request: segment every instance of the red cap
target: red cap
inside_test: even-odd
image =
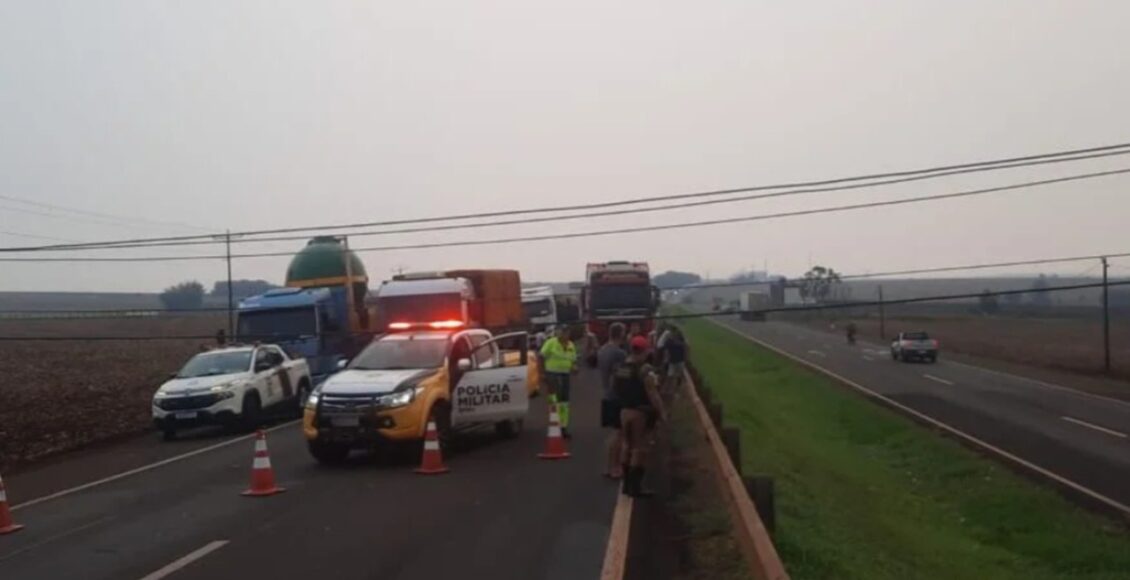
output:
[[[632,350],[639,351],[645,351],[650,348],[650,344],[647,338],[642,336],[636,336],[631,339],[629,344]]]

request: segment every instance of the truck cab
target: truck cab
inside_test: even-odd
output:
[[[237,311],[237,341],[269,341],[282,346],[291,354],[307,359],[315,385],[319,384],[337,370],[339,362],[355,354],[365,344],[367,337],[350,332],[349,315],[343,288],[281,288],[242,300]]]
[[[322,384],[307,401],[302,428],[311,454],[321,463],[342,462],[352,449],[379,447],[381,443],[423,442],[428,422],[434,420],[442,446],[455,434],[474,427],[492,426],[503,436],[516,436],[521,429],[532,396],[536,394],[540,380],[536,363],[531,365],[526,332],[495,336],[486,329],[466,329],[446,319],[427,323],[404,323],[409,327],[378,337],[351,360],[345,368]]]
[[[555,294],[551,286],[541,286],[522,289],[521,298],[524,312],[532,330],[540,332],[551,332],[559,322],[558,315],[558,306]]]

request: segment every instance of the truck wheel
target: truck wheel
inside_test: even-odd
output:
[[[512,439],[518,437],[523,430],[524,422],[522,419],[515,419],[513,420],[508,420],[495,423],[495,430],[497,435],[505,439]]]
[[[937,355],[933,355],[928,358],[928,362],[931,364],[935,364],[937,361]]]
[[[891,359],[897,361],[899,358],[898,354],[896,351],[892,350],[891,353]]]
[[[321,464],[326,465],[338,465],[344,462],[347,458],[350,451],[349,447],[341,444],[321,443],[312,440],[308,444],[309,453]]]
[[[163,441],[175,441],[177,437],[177,432],[175,428],[170,427],[166,427],[161,430],[161,437]]]
[[[306,379],[302,379],[298,385],[294,411],[297,417],[302,417],[304,412],[306,402],[311,393],[310,383]]]
[[[241,423],[244,429],[251,432],[261,426],[262,408],[261,402],[257,391],[251,391],[244,395],[241,411]]]

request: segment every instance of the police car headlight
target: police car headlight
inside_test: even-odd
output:
[[[235,396],[234,389],[243,386],[246,381],[240,380],[213,386],[209,389],[209,393],[215,395],[220,400],[232,398]]]
[[[419,387],[415,387],[400,390],[395,392],[378,398],[376,402],[379,407],[390,408],[401,407],[410,404],[423,389]]]

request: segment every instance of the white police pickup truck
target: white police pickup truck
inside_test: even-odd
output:
[[[312,382],[308,365],[304,359],[293,359],[281,348],[275,345],[245,345],[215,349],[197,354],[156,391],[152,404],[152,414],[155,425],[167,441],[175,439],[178,429],[210,424],[253,429],[259,426],[266,412],[279,411],[291,416],[300,415],[306,399],[311,392]]]

